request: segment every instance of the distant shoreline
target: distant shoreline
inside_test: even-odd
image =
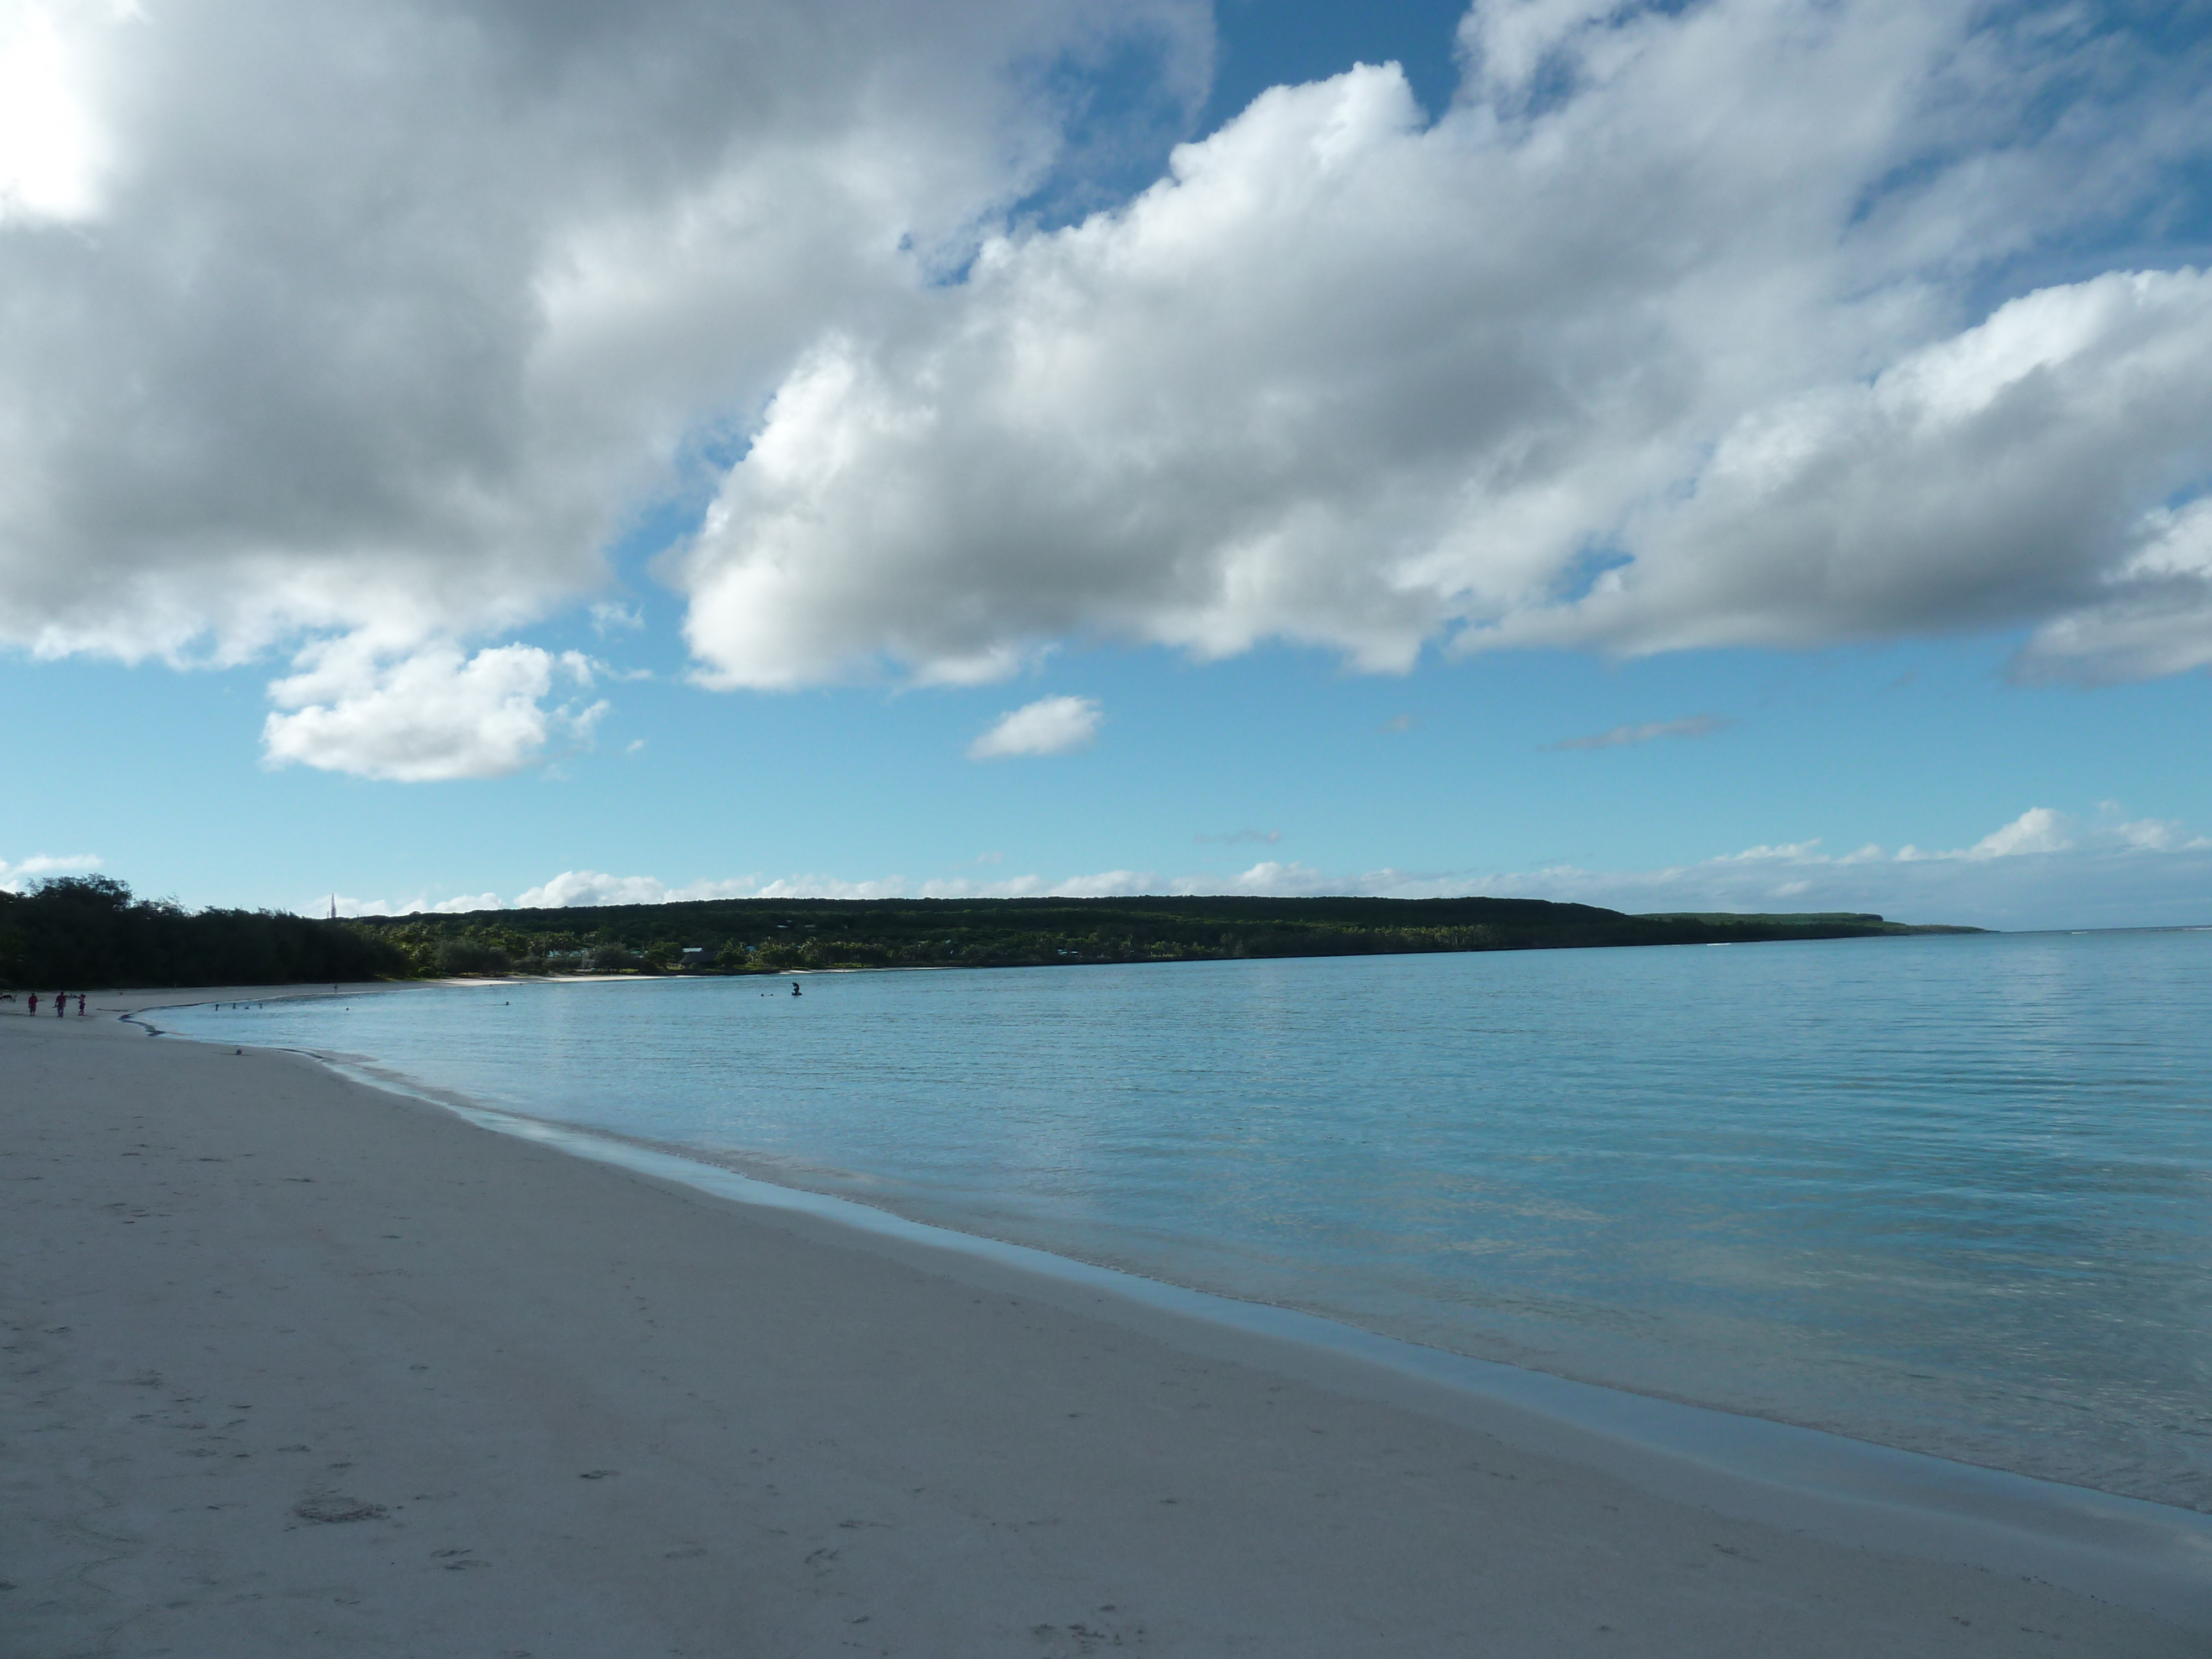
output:
[[[698,901],[668,904],[314,919],[274,912],[186,911],[169,902],[135,899],[127,884],[101,876],[55,878],[21,896],[0,890],[0,993],[125,985],[270,985],[551,974],[751,973],[899,967],[1000,967],[1632,946],[1975,933],[1978,928],[1895,923],[1872,913],[1632,915],[1587,905],[1489,897],[1435,899],[1201,897]]]
[[[754,973],[846,968],[1003,967],[1714,944],[1982,933],[1972,927],[1897,923],[1870,913],[1632,915],[1593,906],[1522,899],[1269,898],[1218,896],[1068,899],[731,900],[565,910],[514,909],[356,919],[343,924],[414,963],[422,975],[615,970]]]

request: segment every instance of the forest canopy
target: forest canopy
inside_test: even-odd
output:
[[[49,879],[25,895],[0,891],[0,982],[12,988],[269,984],[359,980],[409,974],[410,962],[388,939],[344,923],[308,919],[282,912],[217,908],[188,911],[173,901],[136,899],[127,884],[103,876],[74,876]]]
[[[1522,899],[1176,897],[1079,899],[757,899],[363,919],[356,924],[404,951],[419,972],[784,971],[847,967],[1014,966],[1849,938],[1930,931],[1889,922],[1879,915],[1638,916],[1590,906]]]
[[[136,899],[126,884],[103,876],[52,878],[23,896],[0,892],[0,981],[14,988],[258,984],[514,974],[755,973],[866,967],[995,967],[1835,939],[1970,929],[1911,927],[1863,914],[1633,915],[1591,906],[1522,899],[1170,897],[1057,899],[738,900],[576,909],[528,909],[323,921],[267,910],[185,909],[172,901]]]

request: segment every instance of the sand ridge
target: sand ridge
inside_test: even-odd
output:
[[[93,998],[107,1017],[29,1021],[0,1004],[0,1237],[7,1264],[0,1400],[10,1450],[0,1483],[0,1650],[26,1659],[163,1654],[220,1659],[357,1654],[604,1659],[605,1656],[1550,1655],[2199,1655],[2204,1639],[2144,1614],[2015,1577],[1838,1545],[1719,1515],[1470,1427],[1228,1358],[1007,1287],[487,1131],[284,1054],[150,1040],[114,1014],[176,995]]]

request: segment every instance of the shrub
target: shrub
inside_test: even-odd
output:
[[[445,941],[438,949],[439,971],[448,975],[483,974],[503,975],[509,970],[509,959],[506,952],[477,939],[464,938]]]

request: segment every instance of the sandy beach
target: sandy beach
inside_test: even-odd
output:
[[[606,1659],[612,1656],[2200,1656],[2209,1639],[2185,1605],[2076,1580],[2070,1589],[1947,1543],[1941,1526],[1855,1539],[1777,1498],[1735,1504],[1653,1459],[1607,1459],[1602,1443],[1322,1356],[1306,1358],[980,1259],[757,1206],[486,1130],[432,1106],[349,1081],[303,1056],[152,1039],[117,1015],[179,996],[95,994],[93,1018],[31,1020],[0,1004],[0,1124],[7,1460],[0,1477],[0,1650],[15,1659],[168,1655],[205,1659],[353,1655]]]

